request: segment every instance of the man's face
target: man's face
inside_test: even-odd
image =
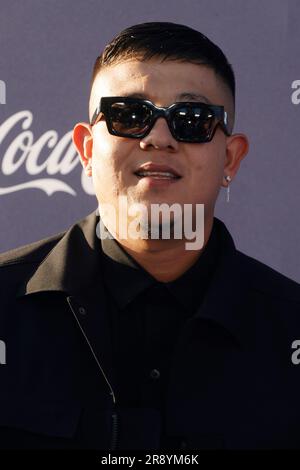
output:
[[[159,118],[149,134],[142,139],[136,139],[113,136],[108,132],[104,117],[91,130],[93,142],[92,147],[92,175],[94,188],[99,203],[113,204],[117,212],[119,196],[127,196],[128,203],[142,203],[150,209],[150,204],[205,204],[205,219],[213,213],[215,203],[223,180],[226,157],[226,137],[219,125],[211,142],[196,144],[176,141],[169,131],[167,123],[163,118]],[[213,70],[205,66],[174,61],[161,62],[155,59],[147,61],[132,60],[105,68],[96,77],[90,98],[90,115],[95,111],[101,97],[110,96],[124,96],[139,95],[135,97],[148,99],[158,106],[168,106],[177,101],[207,101],[213,104],[224,106],[227,111],[232,104],[228,92]],[[173,181],[157,184],[148,178],[140,178],[134,172],[146,162],[170,166],[182,177]]]

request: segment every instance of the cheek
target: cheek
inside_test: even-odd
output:
[[[195,194],[209,194],[212,196],[219,191],[222,181],[225,156],[223,150],[208,145],[206,148],[201,148],[191,154],[189,159],[191,190],[195,192]]]
[[[93,160],[97,162],[97,165],[109,165],[111,160],[112,160],[111,155],[112,157],[115,152],[113,143],[115,143],[100,130],[96,135],[94,133],[93,144]]]
[[[213,185],[220,185],[222,181],[222,177],[223,171],[224,166],[222,160],[221,155],[218,156],[218,158],[215,154],[214,156],[209,156],[212,158],[208,158],[207,162],[205,162],[205,165],[203,170],[206,178]]]
[[[121,139],[106,134],[102,136],[100,131],[94,140],[93,151],[93,170],[92,174],[94,187],[97,194],[101,200],[110,200],[124,192],[124,173],[123,169],[126,162],[126,147]]]

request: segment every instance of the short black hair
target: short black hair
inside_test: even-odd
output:
[[[231,93],[234,105],[235,101],[235,78],[232,66],[228,61],[221,49],[202,33],[185,25],[168,22],[149,22],[135,25],[134,25],[123,30],[108,43],[102,53],[97,58],[94,65],[91,82],[91,89],[96,76],[99,71],[107,66],[132,58],[138,58],[142,60],[149,60],[154,57],[158,57],[164,60],[175,60],[185,62],[190,62],[210,67],[223,81],[228,87]]]

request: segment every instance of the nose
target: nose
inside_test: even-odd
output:
[[[151,149],[151,148],[167,150],[172,152],[177,151],[178,147],[178,142],[172,135],[168,126],[168,124],[165,118],[159,117],[154,124],[154,125],[149,134],[140,140],[140,147],[144,150]]]

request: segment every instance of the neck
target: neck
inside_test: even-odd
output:
[[[161,282],[170,282],[178,278],[194,264],[202,253],[210,236],[213,223],[213,216],[210,220],[205,222],[204,229],[204,242],[201,249],[186,250],[186,244],[187,240],[174,240],[128,239],[127,240],[116,238],[119,243],[128,254],[140,265],[157,280]]]

